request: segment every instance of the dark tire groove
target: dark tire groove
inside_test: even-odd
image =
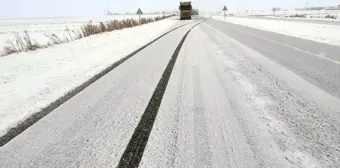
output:
[[[134,168],[138,167],[141,160],[153,126],[164,94],[167,86],[179,53],[181,49],[186,38],[192,29],[202,22],[199,22],[187,31],[176,48],[166,68],[163,73],[159,82],[140,120],[126,148],[122,156],[119,161],[118,168]]]
[[[106,74],[120,65],[139,52],[164,36],[174,31],[175,30],[187,25],[197,21],[193,21],[179,26],[172,29],[166,32],[155,39],[136,50],[123,58],[114,63],[101,72],[97,74],[91,78],[81,85],[72,90],[62,97],[61,97],[40,111],[32,115],[26,119],[15,127],[12,128],[7,131],[6,134],[0,137],[0,147],[4,146],[4,145],[23,132],[28,128],[47,115],[64,103],[86,88],[93,83]]]

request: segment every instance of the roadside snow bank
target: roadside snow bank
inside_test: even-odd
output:
[[[237,24],[245,26],[264,30],[282,34],[290,36],[293,36],[306,39],[328,44],[340,46],[340,26],[333,25],[319,24],[296,22],[281,20],[274,20],[256,19],[248,18],[228,17],[225,21],[230,23]],[[212,18],[219,20],[223,20],[223,16],[215,16]]]
[[[34,52],[20,53],[6,57],[0,57],[0,136],[4,135],[9,128],[13,127],[18,123],[33,114],[39,111],[68,92],[80,85],[115,62],[159,36],[175,24],[176,20],[167,19],[132,28],[128,28],[117,31],[95,35],[65,44],[55,46],[42,50],[38,50]]]

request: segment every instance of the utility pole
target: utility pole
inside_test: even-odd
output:
[[[227,9],[228,10],[226,6],[225,5],[223,9],[224,13],[224,19],[225,21],[226,13]]]
[[[306,0],[306,9],[309,10],[309,0]]]

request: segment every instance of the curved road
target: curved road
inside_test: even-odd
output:
[[[245,27],[214,20],[207,20],[193,28],[197,21],[175,30],[144,49],[85,89],[2,147],[0,147],[0,167],[141,167],[145,168],[154,167],[268,167],[340,167],[340,96],[339,89],[340,80],[339,47],[332,46]],[[192,22],[179,20],[179,24]],[[133,161],[126,160],[131,156]]]

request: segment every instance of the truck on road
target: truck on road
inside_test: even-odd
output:
[[[191,20],[192,10],[191,1],[182,1],[184,2],[180,2],[179,11],[180,9],[180,20]]]

